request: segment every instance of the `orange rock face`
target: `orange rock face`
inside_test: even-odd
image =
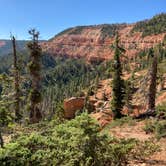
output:
[[[41,43],[41,44],[43,51],[47,52],[55,56],[61,56],[74,57],[81,58],[79,57],[85,58],[90,61],[101,60],[105,60],[112,59],[113,55],[113,50],[109,47],[113,44],[114,40],[114,37],[108,37],[108,36],[103,38],[102,26],[91,26],[89,27],[84,27],[81,31],[81,32],[74,34],[70,33],[70,31],[56,37],[55,37],[51,40],[50,41]],[[165,33],[160,34],[156,35],[147,36],[143,38],[140,32],[132,33],[131,34],[132,27],[133,29],[134,24],[130,24],[123,27],[119,29],[119,32],[121,43],[126,50],[126,54],[129,58],[137,54],[139,51],[152,47],[163,40]]]
[[[75,115],[76,111],[77,111],[83,108],[84,107],[85,99],[86,98],[80,97],[72,97],[72,98],[64,100],[64,117],[68,119],[71,119],[75,117]]]
[[[113,115],[111,111],[112,110],[108,110],[106,111],[94,113],[91,114],[91,117],[97,120],[99,124],[102,128],[108,124],[113,120]]]

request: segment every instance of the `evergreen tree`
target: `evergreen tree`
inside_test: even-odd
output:
[[[113,65],[114,70],[113,77],[112,86],[112,90],[113,94],[112,95],[111,108],[114,114],[114,118],[121,118],[122,116],[121,112],[123,108],[124,104],[124,93],[125,95],[124,80],[122,78],[122,69],[120,59],[121,54],[126,51],[121,47],[119,45],[119,38],[117,34],[115,41],[114,48],[115,49],[114,54],[114,67]]]
[[[155,53],[154,51],[150,53],[152,54],[149,54],[153,57],[150,74],[150,84],[149,88],[148,103],[148,110],[150,111],[154,111],[155,109],[155,102],[156,92],[157,72],[158,58],[157,59],[158,48],[155,48]]]
[[[29,31],[29,34],[32,35],[32,42],[30,42],[28,43],[28,47],[30,51],[30,61],[28,65],[30,73],[31,79],[31,90],[29,96],[30,104],[29,108],[30,112],[30,116],[29,117],[30,123],[36,123],[40,121],[42,117],[41,110],[39,109],[39,105],[42,99],[40,91],[41,85],[40,86],[41,74],[40,76],[41,66],[40,62],[41,58],[41,48],[38,42],[39,32],[35,32],[37,31],[34,29],[33,29]]]
[[[5,74],[1,74],[0,77],[0,81],[2,88],[2,90],[0,96],[0,146],[3,148],[4,143],[2,135],[5,129],[5,127],[7,127],[9,123],[11,123],[13,118],[12,116],[12,112],[10,108],[13,107],[13,99],[12,101],[13,95],[11,93],[12,85],[11,87],[12,81],[12,80],[9,76]]]

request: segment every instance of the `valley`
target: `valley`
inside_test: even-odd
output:
[[[30,41],[17,41],[14,36],[9,40],[0,40],[0,165],[5,166],[22,166],[26,165],[31,166],[41,165],[66,166],[132,166],[166,166],[166,160],[166,66],[166,14],[162,13],[154,16],[150,19],[129,24],[125,23],[119,24],[105,24],[85,26],[78,26],[64,30],[47,41],[40,40],[40,33],[35,29],[29,30]]]

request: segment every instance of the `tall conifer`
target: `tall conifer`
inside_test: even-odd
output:
[[[114,119],[123,117],[121,112],[123,108],[124,104],[124,96],[125,92],[124,87],[124,80],[122,78],[122,69],[121,64],[120,57],[125,50],[121,47],[119,45],[119,36],[117,35],[115,40],[114,49],[114,63],[113,67],[114,71],[112,85],[112,95],[111,108],[114,114]]]
[[[40,63],[41,57],[41,48],[38,41],[39,36],[39,32],[35,32],[37,31],[34,29],[33,29],[29,31],[29,34],[32,35],[32,41],[28,43],[28,47],[30,51],[30,61],[28,65],[30,73],[31,79],[31,89],[29,97],[30,101],[30,107],[29,105],[30,115],[29,117],[30,123],[36,123],[40,121],[42,117],[41,110],[40,112],[39,105],[40,104],[42,97],[41,98],[40,87],[41,89],[40,83],[41,77],[40,73],[41,69],[41,61]]]
[[[155,104],[156,90],[157,80],[156,82],[157,78],[157,71],[158,61],[157,56],[158,52],[158,48],[156,46],[155,51],[151,52],[150,51],[150,56],[153,57],[152,64],[150,70],[150,84],[149,88],[148,103],[148,110],[150,111],[154,111],[155,109]]]

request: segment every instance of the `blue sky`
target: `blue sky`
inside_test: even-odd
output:
[[[130,23],[145,19],[150,18],[156,14],[163,12],[166,12],[166,0],[0,0],[0,39],[8,39],[11,31],[18,39],[28,39],[29,37],[27,31],[31,28],[36,28],[40,31],[41,35],[41,39],[49,39],[57,33],[69,27],[72,27],[78,25],[87,25],[109,23],[118,23],[125,22]]]

